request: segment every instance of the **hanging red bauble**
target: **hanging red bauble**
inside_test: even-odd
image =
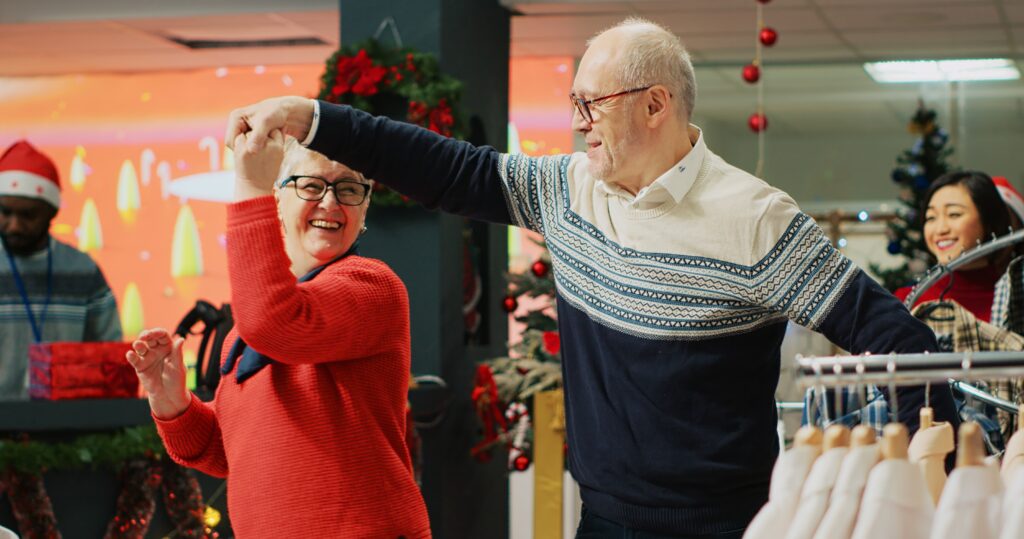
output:
[[[753,63],[744,66],[742,72],[742,78],[748,83],[752,84],[757,83],[760,78],[761,73],[759,68],[757,64]]]
[[[533,263],[531,267],[531,271],[536,277],[541,278],[545,277],[548,273],[550,268],[548,264],[542,260],[538,260]]]
[[[759,35],[759,39],[762,44],[769,47],[774,45],[777,41],[778,37],[778,33],[773,28],[769,27],[765,27],[761,29]]]
[[[530,465],[530,460],[528,456],[524,455],[520,455],[514,459],[513,464],[515,470],[520,471],[525,471]]]
[[[768,125],[767,117],[762,113],[752,113],[748,119],[748,126],[754,133],[759,133],[767,129]]]
[[[503,299],[502,304],[503,309],[507,312],[510,313],[514,312],[518,307],[518,303],[516,298],[512,295],[508,295]]]

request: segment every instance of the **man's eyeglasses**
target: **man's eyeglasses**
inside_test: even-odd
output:
[[[329,190],[333,190],[335,198],[340,205],[355,206],[361,205],[366,199],[371,189],[370,185],[359,181],[342,179],[331,182],[317,176],[292,175],[280,181],[279,187],[283,187],[291,183],[298,197],[308,201],[321,201]]]
[[[576,110],[580,113],[581,117],[589,123],[593,123],[593,118],[590,109],[590,104],[598,104],[602,101],[613,98],[650,89],[653,85],[636,88],[600,97],[585,100],[577,96],[573,92],[569,97]]]

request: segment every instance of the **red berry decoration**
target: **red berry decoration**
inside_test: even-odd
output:
[[[533,263],[531,267],[531,271],[536,277],[541,278],[545,277],[548,273],[550,269],[548,264],[542,260],[538,260]]]
[[[515,470],[520,471],[525,471],[530,465],[530,459],[525,455],[520,455],[514,459],[513,464]]]
[[[515,311],[518,307],[518,303],[516,298],[512,295],[508,295],[503,299],[502,306],[506,312],[511,313]]]
[[[754,133],[759,133],[767,129],[768,125],[768,121],[766,116],[761,113],[753,113],[748,120],[748,126]]]
[[[742,78],[748,83],[753,84],[759,81],[761,74],[759,67],[756,64],[752,63],[745,66],[742,71]]]
[[[778,33],[773,28],[769,27],[765,27],[760,30],[759,37],[761,43],[766,46],[773,46],[777,41],[778,37]]]

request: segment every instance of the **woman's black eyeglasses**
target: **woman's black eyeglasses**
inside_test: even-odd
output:
[[[283,187],[291,183],[298,197],[308,201],[321,201],[329,189],[333,190],[336,200],[340,205],[355,206],[361,205],[366,199],[371,189],[369,184],[354,180],[343,179],[330,182],[323,178],[313,176],[293,175],[279,181],[279,187]]]

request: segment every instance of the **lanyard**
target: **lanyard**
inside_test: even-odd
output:
[[[53,272],[52,269],[52,251],[48,242],[47,249],[47,257],[46,294],[41,315],[37,326],[35,317],[32,312],[31,305],[26,288],[16,264],[15,259],[8,249],[4,246],[16,286],[20,294],[31,325],[36,343],[42,343],[42,331],[51,297]]]

